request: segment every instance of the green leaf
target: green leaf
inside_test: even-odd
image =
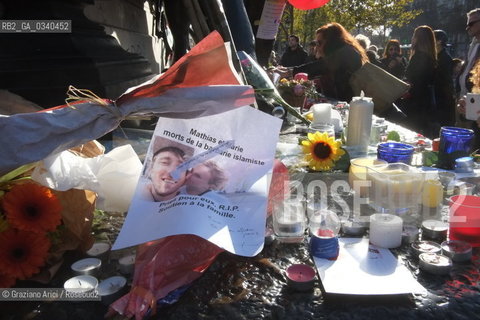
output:
[[[345,153],[340,159],[335,162],[334,170],[340,170],[344,172],[346,172],[349,170],[350,162],[350,156],[347,150],[340,148],[345,151]]]
[[[20,167],[0,177],[0,183],[11,181],[15,178],[27,172],[35,167],[38,163],[39,162],[35,162],[33,163],[27,164]]]
[[[438,162],[438,152],[432,151],[423,151],[422,154],[422,162],[423,166],[427,166],[430,167],[435,166]]]

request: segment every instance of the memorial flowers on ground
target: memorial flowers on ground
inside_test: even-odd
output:
[[[3,286],[12,286],[16,280],[24,280],[39,272],[41,267],[45,265],[52,242],[49,235],[61,225],[61,214],[62,208],[59,201],[49,188],[44,187],[32,181],[27,174],[35,165],[25,165],[1,177],[0,178],[0,281]]]
[[[345,154],[345,150],[341,149],[342,144],[339,140],[335,140],[335,138],[330,136],[325,132],[322,133],[318,132],[313,133],[308,133],[307,139],[302,141],[301,143],[305,161],[307,162],[310,169],[316,171],[327,171],[333,169],[336,161],[337,161]]]
[[[61,206],[56,196],[54,196],[50,189],[31,182],[26,183],[16,184],[3,198],[3,208],[8,222],[14,227],[20,230],[35,232],[43,232],[54,231],[61,221]]]
[[[39,272],[41,267],[45,265],[51,244],[50,235],[61,223],[61,214],[62,208],[59,201],[50,189],[37,184],[30,180],[28,176],[21,176],[31,168],[25,166],[10,174],[17,177],[10,179],[8,175],[1,180],[0,188],[2,192],[0,198],[0,272],[5,286],[14,283],[17,279],[24,280]]]

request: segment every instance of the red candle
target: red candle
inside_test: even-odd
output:
[[[293,288],[299,291],[306,291],[312,289],[313,287],[315,275],[315,271],[312,267],[305,264],[294,264],[287,268],[286,273],[288,280],[288,285]]]

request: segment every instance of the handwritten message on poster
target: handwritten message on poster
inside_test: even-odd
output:
[[[286,4],[286,0],[267,0],[264,5],[256,37],[260,39],[265,39],[269,40],[271,39],[275,39],[277,34],[283,12]]]
[[[235,254],[246,256],[255,256],[263,247],[267,199],[267,175],[272,168],[276,145],[281,125],[281,120],[247,106],[219,114],[193,119],[174,119],[160,118],[154,132],[136,191],[123,227],[112,249],[118,249],[177,234],[195,234]]]

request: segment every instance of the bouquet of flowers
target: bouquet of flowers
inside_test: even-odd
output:
[[[282,96],[286,95],[303,96],[314,99],[316,99],[319,95],[316,91],[315,85],[313,81],[301,79],[297,80],[295,79],[289,80],[283,77],[279,82],[277,87],[279,91]]]
[[[237,54],[238,54],[247,82],[254,88],[256,93],[262,95],[266,100],[270,99],[274,102],[282,106],[287,111],[307,125],[309,125],[310,121],[306,119],[285,100],[274,85],[266,73],[248,54],[240,50]]]
[[[36,165],[36,164],[25,165],[5,175],[0,178],[0,287],[6,288],[15,285],[17,280],[33,279],[44,283],[48,282],[61,265],[63,253],[67,250],[79,249],[86,250],[92,245],[93,239],[90,233],[94,206],[96,196],[93,192],[81,190],[71,190],[64,192],[57,192],[41,185],[32,180],[29,174]]]

